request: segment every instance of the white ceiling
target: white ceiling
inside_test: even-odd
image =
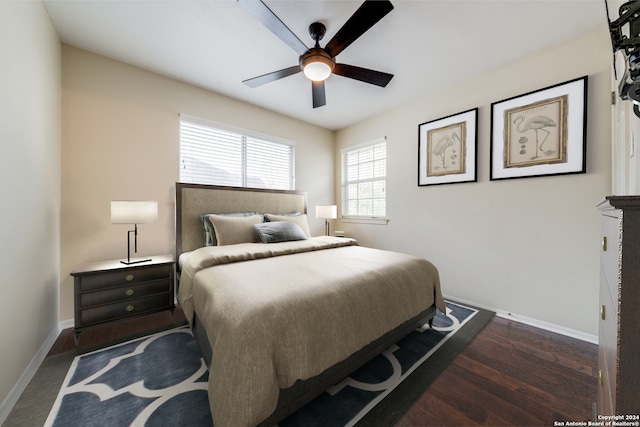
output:
[[[603,0],[511,0],[493,1],[429,0],[422,1],[392,0],[395,9],[338,56],[335,61],[395,74],[386,89],[334,75],[326,81],[327,106],[313,109],[311,103],[311,83],[300,73],[254,89],[243,84],[242,80],[298,64],[298,55],[259,23],[233,0],[200,1],[182,0],[167,1],[61,0],[44,0],[45,5],[62,42],[189,83],[330,129],[339,129],[423,95],[431,93],[497,67],[606,23],[605,5]],[[312,45],[307,26],[317,20],[328,27],[322,47],[360,5],[361,1],[264,1],[274,12],[303,42]]]

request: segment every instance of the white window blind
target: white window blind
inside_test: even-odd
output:
[[[386,139],[382,138],[359,146],[342,150],[342,213],[343,217],[362,218],[386,218]]]
[[[294,176],[295,162],[294,143],[278,141],[274,138],[254,136],[242,131],[225,129],[217,125],[204,122],[197,119],[181,116],[180,123],[180,181],[190,183],[291,190],[295,188]]]

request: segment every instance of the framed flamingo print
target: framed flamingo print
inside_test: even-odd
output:
[[[453,183],[470,182],[475,182],[477,178],[476,172],[477,154],[477,118],[478,108],[424,123],[419,125],[418,186]]]
[[[587,76],[494,103],[491,107],[491,180],[577,173],[586,173],[586,136]]]

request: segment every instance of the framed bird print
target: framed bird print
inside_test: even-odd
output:
[[[587,75],[580,78],[497,102],[491,104],[491,180],[577,173],[586,173],[586,123],[587,101]]]
[[[419,125],[418,168],[418,186],[468,182],[475,182],[477,178],[476,170],[477,156],[477,118],[478,108],[424,123]]]

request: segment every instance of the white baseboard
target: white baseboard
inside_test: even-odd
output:
[[[532,318],[507,311],[484,305],[457,297],[448,295],[444,295],[445,299],[450,299],[461,303],[470,305],[495,312],[497,316],[512,320],[538,328],[595,344],[598,345],[598,336],[590,334],[537,319]]]
[[[72,328],[75,326],[74,319],[65,319],[67,320],[60,321],[59,324],[59,328],[60,332],[65,329]]]
[[[63,322],[56,325],[34,356],[17,382],[0,405],[0,425],[2,425],[8,417],[11,411],[26,388],[55,342],[62,330],[61,326]]]

